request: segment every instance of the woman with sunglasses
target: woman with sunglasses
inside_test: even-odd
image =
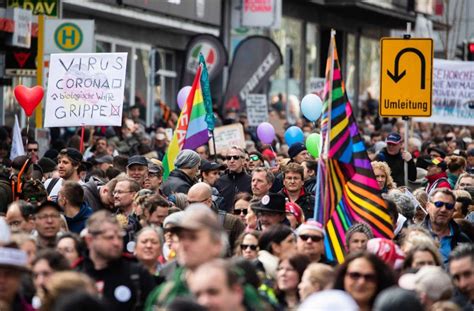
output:
[[[233,208],[232,210],[234,215],[240,217],[240,220],[245,224],[247,224],[246,220],[246,216],[249,210],[250,200],[251,202],[252,197],[249,193],[245,192],[240,192],[235,195],[235,196],[233,204]]]
[[[361,311],[371,310],[376,297],[382,291],[387,288],[396,284],[392,269],[388,266],[380,259],[376,255],[365,252],[356,252],[349,255],[343,264],[341,264],[337,270],[334,285],[334,289],[344,290],[351,295],[358,305]]]
[[[260,236],[260,232],[255,230],[243,233],[236,242],[235,253],[236,256],[240,256],[246,259],[246,260],[253,261],[257,259],[259,250],[258,241]]]

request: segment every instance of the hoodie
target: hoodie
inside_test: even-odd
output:
[[[88,219],[93,212],[93,211],[90,206],[85,203],[83,203],[80,208],[79,212],[73,217],[72,218],[65,216],[69,230],[72,232],[79,234],[85,227],[87,219]]]

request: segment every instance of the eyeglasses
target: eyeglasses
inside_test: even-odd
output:
[[[241,159],[243,157],[236,155],[232,156],[226,156],[225,159],[229,161],[232,159],[237,160]]]
[[[347,276],[353,280],[356,281],[362,278],[367,282],[375,282],[376,280],[376,275],[374,274],[365,274],[357,272],[347,272]]]
[[[260,160],[259,156],[257,155],[253,155],[248,158],[252,161],[256,161]]]
[[[248,209],[234,209],[233,212],[234,215],[239,215],[244,214],[242,215],[247,215],[248,211]]]
[[[30,148],[26,150],[29,152],[37,152],[38,150],[38,148]]]
[[[440,208],[444,206],[445,206],[447,210],[452,210],[454,208],[455,204],[451,203],[449,203],[441,201],[435,201],[437,202],[432,202],[436,208]]]
[[[317,235],[302,234],[298,236],[304,241],[308,241],[310,239],[314,242],[319,242],[323,240],[324,238],[324,237]]]
[[[36,219],[37,218],[41,220],[51,219],[54,220],[60,218],[60,214],[58,213],[54,214],[44,214],[36,215]]]
[[[124,191],[116,190],[118,191],[113,191],[112,194],[115,195],[123,195],[121,194],[136,192],[134,191]]]
[[[256,251],[258,247],[258,245],[248,244],[241,244],[240,246],[242,251],[247,250],[249,248],[251,249],[249,250]]]

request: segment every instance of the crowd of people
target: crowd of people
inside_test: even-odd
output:
[[[7,127],[0,128],[0,310],[362,310],[474,310],[474,153],[474,128],[415,124],[409,136],[408,149],[403,148],[404,127],[396,120],[381,120],[365,115],[359,125],[380,191],[393,225],[394,239],[376,238],[369,223],[353,222],[345,234],[345,260],[339,263],[324,252],[328,242],[325,226],[314,219],[318,159],[311,156],[303,143],[287,144],[279,135],[272,146],[261,144],[243,116],[231,111],[221,123],[242,122],[246,132],[245,146],[230,146],[223,154],[211,155],[206,145],[193,150],[181,150],[174,161],[174,168],[164,180],[162,160],[169,143],[167,127],[172,127],[172,121],[167,120],[155,128],[147,129],[135,109],[118,128],[97,128],[86,132],[82,153],[80,136],[66,129],[53,133],[50,148],[39,158],[39,145],[32,134],[24,132],[26,154],[10,160],[11,132]],[[318,129],[311,123],[299,118],[296,124],[308,135]]]

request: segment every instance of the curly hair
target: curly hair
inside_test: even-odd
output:
[[[386,162],[378,161],[373,161],[372,163],[371,161],[372,167],[373,169],[377,169],[381,170],[385,173],[386,177],[385,187],[389,190],[395,188],[396,188],[396,184],[395,184],[391,175],[391,170],[387,163]]]

